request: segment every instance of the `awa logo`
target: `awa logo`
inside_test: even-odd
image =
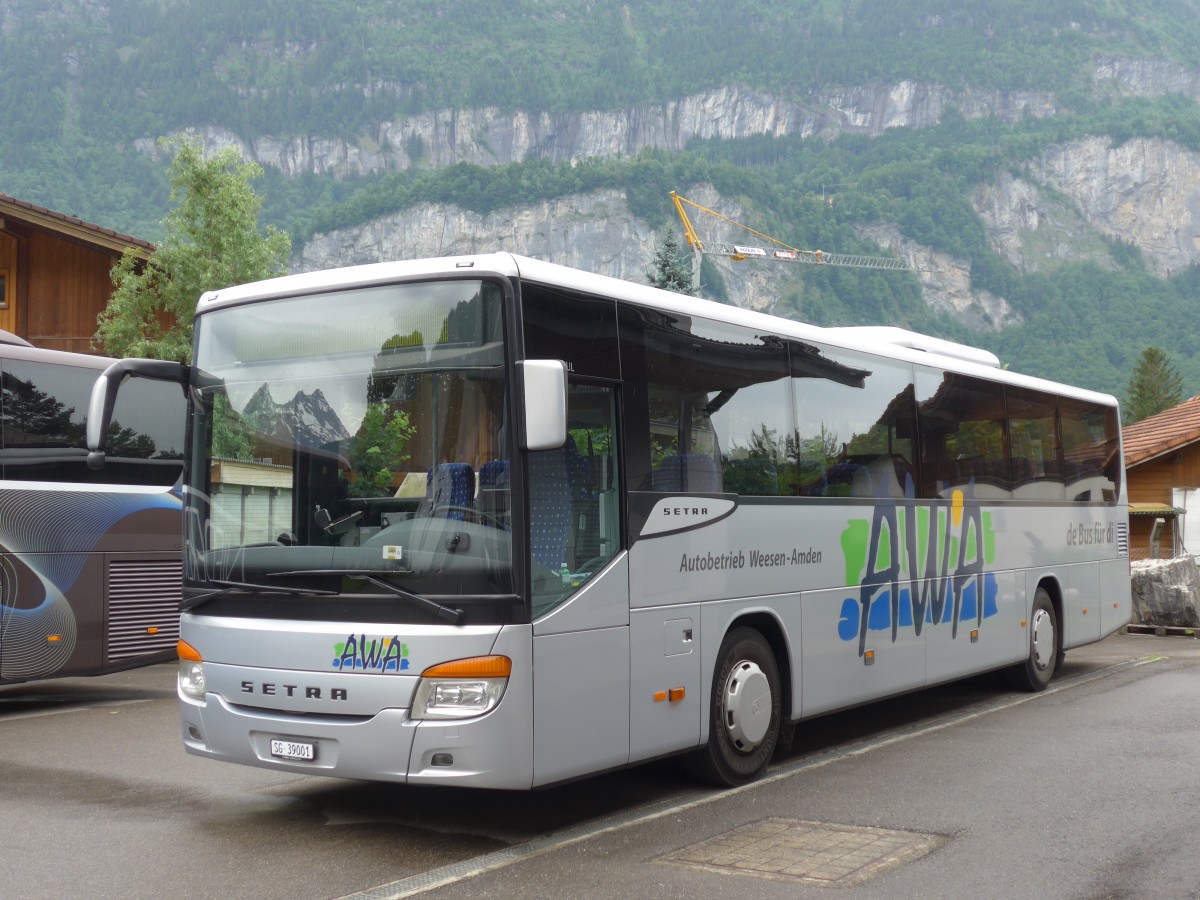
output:
[[[859,656],[865,654],[868,631],[890,631],[894,643],[901,628],[911,628],[918,637],[925,626],[949,625],[953,637],[957,637],[959,624],[973,619],[977,626],[997,612],[997,579],[984,568],[995,560],[995,537],[990,514],[984,513],[974,495],[973,481],[964,490],[954,490],[949,503],[939,500],[917,502],[910,481],[905,499],[877,502],[871,519],[851,519],[840,536],[848,585],[858,585],[858,594],[843,600],[837,629],[840,639],[849,642],[857,639]]]
[[[335,644],[332,666],[335,670],[373,672],[384,674],[401,672],[409,669],[408,647],[397,636],[387,637],[369,637],[364,634],[350,634],[342,641]]]

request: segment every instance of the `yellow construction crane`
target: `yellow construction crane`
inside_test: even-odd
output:
[[[737,261],[754,258],[809,264],[888,270],[915,270],[906,260],[894,257],[883,257],[830,253],[819,250],[802,250],[779,241],[686,198],[672,191],[670,195],[683,225],[684,234],[697,261],[700,254],[722,255]],[[711,241],[706,243],[699,238],[684,207],[685,204],[756,236],[776,246],[767,248],[750,244],[736,244]]]

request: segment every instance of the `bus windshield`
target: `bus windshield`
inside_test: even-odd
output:
[[[200,317],[193,380],[192,466],[188,477],[187,514],[190,551],[185,572],[185,606],[252,593],[276,603],[317,605],[329,594],[377,597],[391,621],[422,621],[447,609],[475,609],[514,599],[508,466],[509,453],[501,287],[478,279],[372,287],[220,309]]]

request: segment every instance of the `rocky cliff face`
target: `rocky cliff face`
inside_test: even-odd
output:
[[[1095,137],[1054,147],[1037,161],[1031,170],[1031,178],[1069,197],[1083,219],[1096,231],[1109,239],[1126,241],[1138,246],[1159,275],[1163,276],[1200,260],[1200,156],[1174,143],[1159,139],[1133,139],[1115,147],[1107,138]]]
[[[1105,266],[1113,265],[1106,242],[1126,242],[1138,247],[1154,271],[1163,278],[1200,260],[1200,155],[1168,140],[1136,138],[1115,146],[1105,137],[1091,137],[1051,147],[1030,165],[1024,178],[1002,172],[993,183],[978,186],[970,197],[998,252],[1022,273],[1048,270],[1065,261],[1086,259]]]
[[[630,211],[624,192],[612,190],[564,197],[523,208],[481,214],[450,205],[425,204],[377,219],[365,225],[317,235],[300,248],[290,267],[296,272],[382,261],[490,252],[502,250],[645,284],[661,236]],[[738,262],[715,257],[731,299],[741,306],[772,311],[787,277],[793,273],[772,263]],[[720,207],[722,200],[712,187],[700,185],[693,195],[697,202]],[[744,213],[740,205],[731,202],[721,207],[734,219]]]
[[[1107,241],[1124,241],[1139,247],[1151,267],[1162,277],[1200,260],[1200,156],[1169,141],[1136,139],[1116,147],[1098,136],[1051,147],[1019,178],[1005,171],[970,195],[997,252],[1023,273],[1049,270],[1068,261],[1087,259],[1105,267],[1113,265]],[[358,227],[315,236],[300,249],[292,265],[298,271],[401,258],[448,255],[504,249],[626,279],[643,280],[652,267],[653,252],[662,238],[631,213],[621,191],[606,191],[588,195],[564,197],[527,207],[482,215],[450,205],[423,205],[395,213]],[[1020,322],[1005,299],[972,287],[968,263],[905,240],[893,224],[877,223],[861,231],[884,251],[905,258],[915,267],[927,302],[975,329],[1002,328]],[[794,269],[785,264],[750,260],[738,263],[712,256],[725,280],[731,302],[769,312],[785,290],[801,290]],[[689,189],[696,201],[738,220],[743,210],[708,187]]]
[[[939,122],[950,105],[967,117],[996,116],[1008,122],[1027,115],[1048,116],[1058,111],[1054,97],[1032,92],[982,93],[912,82],[833,88],[795,100],[728,86],[667,103],[624,110],[555,115],[493,109],[443,110],[379,124],[374,134],[355,141],[320,136],[243,138],[214,128],[195,128],[210,148],[236,145],[249,157],[293,175],[308,172],[342,176],[466,162],[487,166],[537,158],[561,161],[633,155],[648,146],[677,151],[693,138],[738,138],[791,134],[828,138],[848,131],[873,135],[894,127],[925,127]],[[1200,157],[1167,140],[1134,139],[1115,147],[1108,138],[1094,137],[1053,146],[1019,175],[1005,172],[975,188],[970,198],[999,253],[1021,272],[1043,271],[1080,258],[1111,266],[1110,242],[1123,241],[1136,245],[1161,276],[1200,260]],[[450,205],[424,205],[389,215],[357,227],[315,236],[297,251],[292,268],[297,271],[384,260],[504,249],[627,279],[644,280],[660,237],[631,213],[622,193],[606,191],[482,215]],[[864,235],[916,265],[926,301],[974,328],[1001,328],[1019,321],[1005,299],[972,288],[967,264],[903,240],[893,224],[879,223],[862,229]],[[1145,96],[1180,92],[1200,98],[1200,73],[1163,60],[1112,58],[1097,59],[1093,73],[1095,92]],[[715,257],[733,303],[770,311],[785,290],[802,291],[800,281],[786,264],[727,261]],[[708,188],[688,186],[691,197],[736,219],[743,211]]]
[[[318,235],[301,247],[292,267],[293,271],[310,271],[339,266],[399,259],[468,254],[504,250],[632,280],[644,280],[657,242],[653,230],[631,214],[622,191],[603,191],[588,195],[564,197],[530,206],[483,215],[451,205],[422,204],[359,226]]]
[[[246,138],[224,129],[200,125],[189,130],[211,150],[236,145],[246,157],[292,176],[311,173],[342,177],[408,169],[414,166],[446,166],[463,162],[490,167],[538,157],[557,162],[635,155],[646,147],[680,151],[691,139],[741,139],[757,135],[787,135],[829,138],[848,132],[877,135],[892,127],[927,127],[940,121],[947,107],[953,105],[969,118],[993,115],[1010,122],[1024,115],[1047,116],[1057,111],[1052,97],[1034,92],[1001,92],[955,91],[940,85],[904,81],[897,84],[837,88],[813,94],[801,102],[729,85],[673,101],[623,110],[555,114],[485,108],[461,110],[445,109],[380,123],[372,134],[353,141],[335,137],[310,135],[287,138],[265,135]],[[137,142],[143,152],[154,153],[153,141]]]
[[[786,135],[831,138],[843,133],[879,134],[894,127],[923,128],[940,122],[950,106],[968,118],[993,116],[1010,123],[1024,116],[1046,117],[1059,111],[1053,95],[1032,91],[981,91],[913,81],[890,84],[843,86],[816,91],[800,99],[771,95],[731,84],[673,101],[618,110],[557,114],[487,108],[438,110],[378,123],[373,132],[353,140],[329,135],[276,136],[272,135],[238,135],[226,129],[198,124],[187,131],[200,136],[210,149],[237,145],[246,157],[290,175],[309,173],[340,177],[462,163],[501,165],[536,157],[559,161],[632,155],[650,147],[679,151],[693,138],[740,139],[756,135]],[[1141,96],[1181,93],[1200,98],[1200,72],[1166,60],[1110,57],[1096,59],[1092,77],[1096,93]],[[370,91],[404,93],[401,85],[375,84]],[[155,153],[154,142],[145,139],[136,145],[145,153]]]
[[[859,230],[862,235],[874,241],[891,254],[906,259],[915,270],[925,301],[936,311],[945,312],[974,330],[991,330],[1019,324],[1022,320],[1012,309],[1007,300],[989,291],[972,287],[969,265],[964,261],[905,239],[896,226],[890,223],[876,223]]]

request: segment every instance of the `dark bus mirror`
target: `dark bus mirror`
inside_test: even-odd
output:
[[[522,374],[524,411],[524,429],[522,444],[523,449],[534,451],[553,449],[564,445],[567,435],[567,380],[565,363],[559,360],[527,360],[517,364]]]
[[[105,460],[106,440],[121,383],[128,377],[138,377],[177,383],[184,389],[188,383],[189,367],[184,364],[172,361],[143,359],[122,359],[114,362],[99,376],[94,384],[89,402],[86,430],[88,450],[88,466],[95,471],[102,468]]]

